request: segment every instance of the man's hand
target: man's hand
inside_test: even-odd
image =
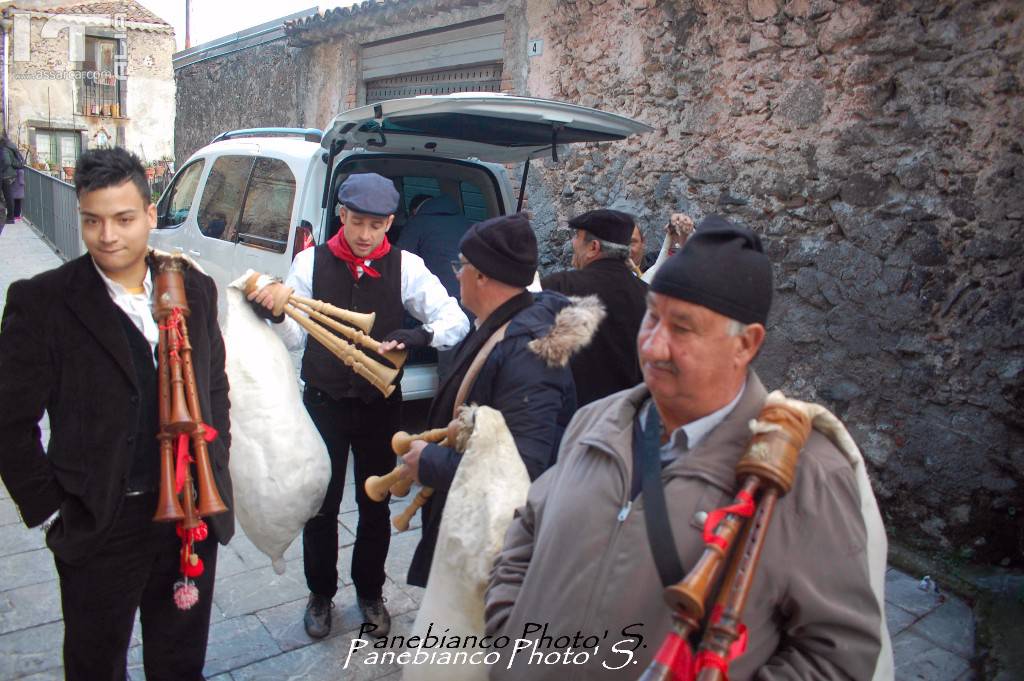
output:
[[[280,323],[285,319],[283,312],[277,315],[274,314],[275,307],[283,310],[285,304],[294,290],[278,282],[272,282],[261,288],[249,293],[246,298],[253,303],[258,316],[269,319],[275,323]]]
[[[410,449],[402,458],[404,464],[401,475],[406,479],[411,479],[419,483],[419,463],[422,451],[428,443],[423,440],[414,440],[410,445]]]
[[[413,329],[399,329],[388,334],[381,343],[380,350],[381,354],[397,349],[401,350],[409,348],[428,346],[432,338],[432,333],[420,327]]]
[[[670,251],[673,252],[683,246],[694,230],[694,223],[691,217],[682,213],[673,213],[670,217],[670,221],[668,227],[668,234],[670,238]]]

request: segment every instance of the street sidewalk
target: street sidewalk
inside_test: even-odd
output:
[[[230,545],[219,550],[212,620],[205,673],[211,681],[280,681],[284,679],[320,681],[384,679],[397,681],[401,671],[390,665],[341,667],[361,623],[349,574],[357,517],[350,469],[339,524],[341,547],[339,558],[340,581],[331,636],[318,642],[307,638],[301,622],[307,595],[303,576],[300,541],[295,541],[286,554],[287,572],[280,577],[273,572],[268,559],[242,534],[240,526]],[[5,488],[0,484],[0,680],[55,681],[63,678],[61,652],[63,629],[56,571],[40,530],[25,528]],[[929,589],[923,590],[919,579],[891,568],[887,575],[887,616],[895,650],[898,681],[968,681],[977,678],[970,665],[975,655],[974,617],[969,606],[961,599]],[[0,312],[10,283],[62,264],[35,230],[23,222],[6,226],[0,237]],[[405,585],[404,577],[421,532],[417,523],[412,531],[393,535],[386,568],[388,577],[384,593],[394,620],[393,633],[402,633],[411,627],[423,590]],[[138,624],[129,655],[129,675],[135,681],[144,679]]]

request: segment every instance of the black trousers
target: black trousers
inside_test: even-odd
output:
[[[335,400],[320,390],[307,385],[302,400],[327,447],[331,461],[332,476],[320,512],[306,523],[303,533],[304,569],[308,587],[312,593],[333,598],[338,588],[338,517],[344,490],[348,456],[350,446],[354,457],[355,489],[358,512],[358,520],[350,574],[359,598],[380,599],[385,579],[384,566],[390,542],[391,529],[389,501],[375,502],[366,495],[363,485],[368,477],[387,474],[395,467],[397,460],[390,443],[392,436],[398,430],[401,416],[401,399],[391,398],[368,405],[358,398]]]
[[[83,565],[70,565],[55,557],[60,584],[65,629],[64,642],[64,660],[66,681],[123,681],[126,677],[126,661],[136,610],[140,610],[143,636],[143,658],[147,681],[202,681],[210,619],[218,543],[212,535],[194,545],[205,566],[204,574],[194,580],[199,590],[199,602],[187,611],[178,610],[173,601],[173,585],[180,577],[180,542],[173,523],[154,523],[152,519],[157,500],[155,493],[124,497],[121,511],[110,534],[92,558]]]

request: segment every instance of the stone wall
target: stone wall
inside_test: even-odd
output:
[[[976,560],[1021,564],[1024,554],[1024,365],[1024,154],[1024,101],[1021,91],[1024,10],[1018,2],[904,2],[616,0],[530,0],[530,38],[544,37],[545,57],[530,61],[529,92],[638,117],[657,128],[654,133],[627,143],[594,145],[571,154],[562,168],[544,168],[531,186],[531,204],[553,202],[540,224],[549,248],[545,263],[568,266],[568,231],[556,221],[598,206],[618,206],[638,214],[648,233],[648,249],[657,250],[669,212],[724,213],[763,234],[776,267],[776,295],[767,344],[757,364],[766,384],[828,405],[847,422],[866,456],[891,533],[902,541]]]
[[[310,51],[287,47],[282,39],[273,42],[192,64],[176,70],[176,111],[174,145],[176,162],[180,165],[192,154],[219,134],[228,130],[255,127],[304,126],[305,89]]]

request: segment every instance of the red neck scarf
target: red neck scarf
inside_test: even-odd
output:
[[[373,278],[379,278],[381,274],[367,263],[371,261],[381,259],[391,251],[391,245],[386,236],[377,248],[364,258],[358,256],[351,250],[350,246],[343,236],[344,226],[336,234],[327,241],[327,246],[334,256],[346,263],[353,276],[357,281],[363,273]]]

